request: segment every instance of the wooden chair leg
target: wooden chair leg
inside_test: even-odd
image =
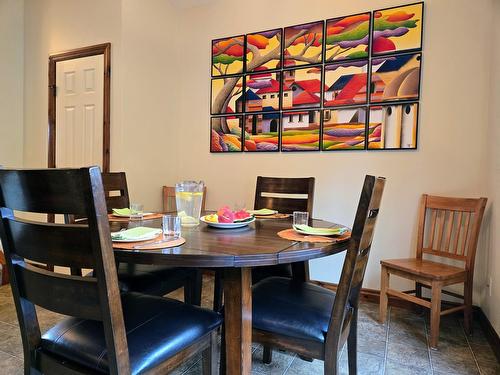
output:
[[[441,302],[441,293],[442,285],[438,282],[432,282],[431,312],[430,313],[430,347],[433,349],[437,349],[438,345],[440,324]]]
[[[196,270],[195,275],[189,279],[184,287],[184,302],[192,305],[201,306],[202,281],[202,274],[200,270]]]
[[[339,356],[338,348],[332,351],[327,351],[327,353],[325,353],[324,368],[324,375],[335,375],[339,374],[339,366],[338,362]]]
[[[220,354],[220,358],[219,375],[226,375],[226,350],[225,329],[225,325],[223,322],[221,330],[221,339]]]
[[[472,323],[473,319],[472,300],[472,282],[465,281],[464,286],[464,302],[465,306],[464,313],[464,329],[467,334],[470,335],[472,334],[472,328],[473,324]]]
[[[215,272],[214,283],[214,291],[213,310],[217,312],[219,312],[222,310],[222,306],[223,302],[222,303],[223,295],[223,278],[222,271],[220,270],[216,270]]]
[[[210,339],[210,343],[209,347],[204,350],[202,356],[202,362],[203,360],[202,367],[203,375],[216,375],[217,369],[217,337],[216,332],[212,332]]]
[[[357,307],[354,311],[353,320],[352,318],[349,334],[347,341],[348,361],[349,374],[357,374],[357,336],[358,310]]]
[[[388,301],[387,290],[389,286],[390,275],[388,270],[386,266],[381,266],[381,288],[380,292],[379,315],[379,319],[380,323],[385,324],[387,317],[387,311]]]
[[[272,361],[272,347],[268,346],[269,345],[264,345],[263,350],[263,363],[268,364],[270,364]]]

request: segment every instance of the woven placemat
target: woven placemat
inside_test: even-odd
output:
[[[277,233],[280,237],[288,240],[304,242],[325,243],[336,243],[345,241],[350,238],[351,232],[349,231],[340,236],[332,237],[312,235],[304,235],[296,232],[294,229],[290,228],[290,229],[283,230]]]
[[[130,220],[130,218],[126,217],[122,217],[116,216],[112,214],[108,214],[108,220],[111,222],[129,222]],[[142,220],[148,220],[162,218],[163,214],[159,213],[153,213],[155,214],[145,215]],[[140,221],[138,220],[133,220],[136,221]]]
[[[275,213],[277,214],[267,215],[253,215],[258,219],[284,219],[289,218],[293,215],[289,214]]]
[[[185,243],[186,241],[182,236],[177,239],[159,243],[159,241],[163,241],[163,234],[159,234],[156,238],[147,241],[127,242],[113,242],[113,248],[132,250],[148,250],[161,249],[179,246]]]

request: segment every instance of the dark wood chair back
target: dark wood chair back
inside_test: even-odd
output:
[[[486,204],[488,198],[457,198],[434,196],[423,194],[421,200],[420,207],[417,246],[417,258],[422,259],[424,254],[430,254],[441,257],[455,259],[465,262],[465,270],[473,271],[479,233]]]
[[[113,208],[128,208],[130,205],[129,195],[127,183],[126,176],[125,172],[110,172],[106,173],[102,173],[102,179],[106,200],[107,209],[108,213],[111,213]]]
[[[4,247],[14,300],[20,325],[26,369],[36,368],[44,372],[44,364],[55,366],[60,362],[41,350],[41,334],[34,305],[69,316],[102,321],[106,341],[110,372],[114,374],[130,373],[130,368],[120,295],[107,215],[107,209],[101,174],[98,167],[77,169],[13,170],[0,170],[0,237]],[[18,211],[25,213],[74,215],[89,218],[86,224],[59,224],[20,219]],[[35,267],[27,260],[71,268],[94,268],[94,277],[71,276]],[[60,366],[57,373],[66,373],[68,369]],[[55,371],[53,366],[50,371]]]
[[[312,215],[314,195],[314,187],[315,181],[314,177],[300,178],[288,178],[266,177],[258,176],[257,179],[254,206],[255,210],[267,208],[279,211],[281,213],[291,214],[295,211],[309,212],[310,217]]]
[[[379,212],[380,204],[385,184],[385,178],[367,175],[365,178],[355,218],[348,250],[345,258],[341,276],[339,283],[328,330],[326,342],[327,347],[339,349],[338,346],[341,341],[341,334],[346,331],[341,328],[348,326],[352,319],[355,323],[357,319],[352,314],[357,314],[357,310],[359,302],[359,296],[362,285],[369,256],[376,223]]]

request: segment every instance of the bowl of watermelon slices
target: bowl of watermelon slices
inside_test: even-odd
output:
[[[255,217],[253,217],[250,213],[243,209],[241,210],[233,210],[228,206],[223,206],[214,214],[205,215],[200,218],[200,220],[209,226],[216,228],[227,229],[238,228],[246,226],[255,221]]]

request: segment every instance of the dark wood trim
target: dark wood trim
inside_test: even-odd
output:
[[[494,328],[482,309],[477,306],[473,306],[473,317],[477,320],[481,327],[496,357],[498,362],[500,363],[500,337]]]
[[[79,58],[103,54],[104,58],[104,91],[103,114],[103,172],[109,172],[110,168],[110,96],[111,56],[111,42],[97,45],[75,49],[55,54],[49,55],[48,80],[48,168],[56,168],[56,63],[63,61]]]

